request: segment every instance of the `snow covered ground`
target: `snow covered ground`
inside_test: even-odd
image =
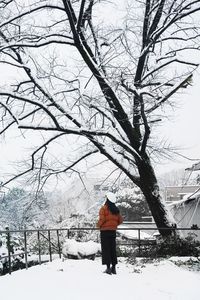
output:
[[[96,258],[94,261],[88,260],[75,260],[67,259],[63,261],[59,259],[53,261],[39,266],[32,267],[27,270],[22,270],[14,272],[10,275],[0,276],[0,296],[2,300],[9,300],[13,299],[18,300],[58,300],[100,300],[104,299],[127,300],[142,300],[146,299],[161,300],[195,300],[200,299],[200,272],[188,269],[175,265],[178,259],[156,261],[149,263],[145,263],[140,260],[134,265],[127,264],[123,258],[119,259],[117,267],[117,275],[110,275],[103,273],[104,268],[101,264],[100,258]]]

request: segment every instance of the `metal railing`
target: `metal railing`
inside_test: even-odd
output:
[[[12,259],[20,255],[24,257],[24,263],[26,270],[29,266],[29,260],[28,256],[30,252],[28,248],[28,235],[35,234],[34,239],[31,235],[32,240],[36,243],[35,251],[32,251],[32,253],[37,255],[38,259],[38,264],[40,264],[45,260],[41,257],[47,254],[49,259],[44,261],[52,261],[52,255],[56,254],[60,259],[62,255],[62,245],[65,239],[73,237],[75,232],[84,232],[99,231],[99,228],[83,227],[78,227],[76,228],[62,228],[40,229],[18,230],[8,230],[0,231],[0,238],[3,234],[6,239],[7,255],[0,256],[0,263],[2,260],[6,260],[8,267],[8,273],[12,273]],[[158,227],[151,227],[151,223],[149,223],[150,227],[138,227],[140,223],[136,223],[136,227],[122,227],[117,229],[118,232],[122,231],[137,231],[136,237],[130,238],[132,237],[126,238],[125,241],[117,239],[117,246],[137,246],[139,250],[138,251],[140,254],[141,247],[145,245],[151,245],[156,244],[156,238],[152,236],[149,238],[142,238],[142,232],[158,232]],[[21,235],[20,236],[21,240],[23,240],[23,251],[19,254],[20,253],[14,254],[12,247],[12,236],[17,234]],[[159,230],[171,230],[174,232],[174,236],[176,239],[176,232],[182,232],[186,231],[193,232],[198,232],[200,237],[200,228],[196,227],[192,228],[173,228],[159,228]],[[45,252],[43,246],[44,241],[48,244],[45,247]],[[61,234],[63,234],[62,241],[61,240]],[[97,237],[97,242],[99,242],[98,238],[99,234]]]

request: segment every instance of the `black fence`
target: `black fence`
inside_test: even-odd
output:
[[[47,229],[15,230],[8,230],[0,231],[0,241],[3,236],[6,243],[6,248],[7,253],[0,253],[0,265],[3,261],[6,266],[2,274],[9,273],[16,269],[23,268],[27,268],[30,266],[53,260],[53,256],[61,258],[62,256],[62,245],[66,238],[77,238],[78,233],[78,240],[81,241],[81,238],[87,233],[95,232],[96,236],[92,240],[99,242],[99,228],[84,227],[86,228],[73,228]],[[129,224],[129,227],[122,227],[117,229],[118,235],[117,242],[117,246],[138,247],[139,256],[143,246],[152,245],[157,245],[158,228],[152,226],[152,223],[143,223],[141,228],[140,223]],[[195,226],[191,228],[159,228],[159,230],[172,230],[174,238],[176,238],[178,234],[184,236],[189,233],[194,233],[199,241],[200,231],[199,227]],[[19,257],[23,258],[23,266],[14,268],[13,264],[13,260],[18,262],[20,265]],[[16,243],[16,236],[17,234],[20,241],[20,250],[14,251],[14,246]],[[136,233],[132,235],[126,235],[126,232],[132,232]],[[35,258],[29,258],[30,253],[34,254]],[[150,233],[148,237],[143,234],[147,234]],[[29,246],[31,243],[31,252]],[[0,251],[2,245],[0,243]]]

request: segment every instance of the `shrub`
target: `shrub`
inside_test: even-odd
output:
[[[189,234],[186,238],[182,238],[178,236],[169,237],[163,240],[158,241],[156,245],[152,246],[143,246],[139,248],[136,249],[134,253],[135,256],[148,257],[156,258],[159,257],[180,256],[193,256],[198,257],[200,254],[200,242],[196,240],[195,239],[196,235],[194,234]]]

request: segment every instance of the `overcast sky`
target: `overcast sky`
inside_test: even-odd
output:
[[[193,78],[193,82],[191,86],[187,88],[187,89],[180,97],[179,106],[173,112],[171,109],[171,118],[163,124],[160,129],[162,134],[164,135],[171,145],[180,148],[179,152],[184,155],[192,159],[200,159],[200,99],[200,68],[195,74]],[[158,166],[158,171],[162,172],[170,170],[189,166],[195,162],[184,159],[176,157],[177,161],[167,161],[165,164]]]

